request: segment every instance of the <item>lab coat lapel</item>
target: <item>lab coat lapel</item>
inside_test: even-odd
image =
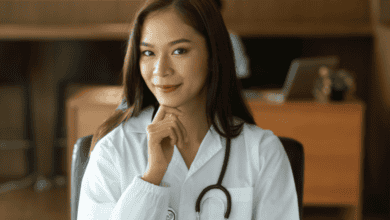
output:
[[[199,170],[211,159],[221,150],[225,148],[221,145],[220,137],[214,129],[212,125],[206,134],[194,159],[191,165],[190,170],[188,170],[184,160],[181,154],[176,145],[175,144],[173,155],[170,163],[167,169],[165,176],[169,176],[173,178],[178,178],[175,180],[180,180],[180,182],[184,181],[192,175]]]
[[[215,127],[212,124],[201,144],[197,154],[190,168],[190,170],[187,176],[188,179],[191,175],[192,175],[199,170],[221,150],[225,152],[226,148],[226,138],[218,134]],[[216,125],[219,129],[222,133],[223,131],[222,127],[218,119],[217,115],[215,115],[214,120],[215,118]],[[241,122],[243,122],[240,118],[234,117],[234,125],[238,125]],[[183,160],[184,167],[185,166],[186,166],[184,162]],[[221,161],[222,165],[223,161]]]
[[[220,150],[224,149],[224,148],[221,144],[220,136],[218,134],[215,130],[213,126],[212,125],[203,140],[192,164],[191,165],[187,178],[188,178],[203,167],[206,163],[214,157]],[[186,166],[183,159],[182,160],[183,164],[186,169]]]
[[[186,178],[190,177],[192,175],[199,170],[221,150],[225,150],[226,146],[226,139],[218,134],[214,126],[212,124],[205,137],[202,142],[195,158],[191,166]],[[152,116],[154,108],[151,104],[143,110],[138,117],[134,117],[131,123],[127,123],[126,125],[129,131],[140,133],[147,133],[146,130],[147,126],[152,123]],[[184,171],[187,169],[185,163],[178,150],[176,149],[177,153],[172,156],[171,164],[175,158],[176,157],[178,163],[184,166]],[[223,130],[218,119],[217,115],[215,115],[216,126],[217,125],[222,132]],[[234,122],[236,125],[241,120],[235,117]],[[167,174],[169,171],[168,167]]]

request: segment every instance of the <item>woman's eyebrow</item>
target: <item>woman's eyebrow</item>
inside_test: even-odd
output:
[[[176,40],[169,43],[170,46],[172,46],[176,44],[186,42],[191,43],[191,41],[187,39],[181,38],[183,39]],[[141,46],[151,47],[154,48],[154,46],[152,44],[144,42],[141,42]]]

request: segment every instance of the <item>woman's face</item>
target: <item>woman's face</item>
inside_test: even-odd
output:
[[[152,13],[147,17],[141,30],[140,51],[141,53],[139,63],[142,76],[146,84],[161,105],[166,105],[172,107],[178,107],[191,102],[197,102],[202,99],[201,94],[205,96],[206,92],[202,89],[205,84],[208,71],[208,53],[205,39],[192,28],[183,22],[181,19],[171,8],[170,10],[156,13]],[[165,85],[180,85],[176,90],[169,92],[159,87]]]

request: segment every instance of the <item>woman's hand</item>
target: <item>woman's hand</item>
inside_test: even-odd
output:
[[[173,152],[173,148],[175,144],[182,148],[188,140],[187,133],[183,125],[178,118],[177,115],[181,116],[183,113],[178,109],[162,105],[161,104],[152,123],[147,127],[148,139],[148,154],[149,170],[146,172],[151,172],[151,170],[157,170],[156,172],[166,171],[167,168],[171,160]]]

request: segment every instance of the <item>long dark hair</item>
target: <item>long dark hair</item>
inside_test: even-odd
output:
[[[215,4],[216,3],[218,10],[220,10],[220,12],[223,8],[223,4],[222,0],[214,0]]]
[[[208,125],[213,125],[221,136],[231,139],[236,137],[241,133],[244,122],[234,127],[233,122],[233,115],[250,124],[255,124],[253,117],[243,100],[241,93],[242,88],[238,81],[236,73],[232,46],[229,35],[221,14],[216,5],[209,0],[147,0],[137,13],[133,22],[129,41],[127,43],[127,50],[124,62],[123,71],[123,92],[122,97],[128,105],[125,111],[118,110],[101,125],[94,134],[90,150],[90,154],[98,141],[116,127],[133,116],[137,117],[145,108],[151,105],[154,105],[153,119],[159,107],[159,103],[147,86],[142,77],[139,66],[140,50],[139,46],[140,42],[142,26],[147,16],[152,12],[173,7],[183,19],[184,22],[192,27],[206,39],[209,56],[209,73],[206,81],[207,91],[206,112]],[[216,125],[215,114],[224,132],[224,134]]]

